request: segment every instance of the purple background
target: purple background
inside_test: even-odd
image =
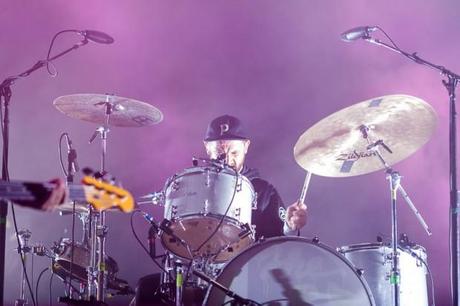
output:
[[[317,1],[149,1],[31,1],[19,0],[0,2],[1,35],[0,70],[2,79],[23,71],[45,56],[52,36],[63,29],[91,29],[105,31],[116,39],[113,45],[90,44],[57,60],[58,77],[51,78],[44,68],[14,85],[11,112],[10,174],[12,179],[44,180],[62,175],[58,161],[57,146],[60,133],[66,131],[70,134],[78,151],[79,165],[99,168],[99,143],[86,143],[97,125],[68,118],[53,108],[52,101],[58,96],[76,93],[113,93],[147,102],[159,108],[164,114],[164,121],[159,125],[142,128],[112,128],[109,137],[107,168],[136,196],[161,189],[168,177],[191,165],[191,157],[205,155],[201,141],[207,124],[212,118],[225,113],[236,115],[243,120],[252,139],[248,164],[259,169],[278,189],[287,204],[299,196],[305,173],[295,162],[292,152],[297,138],[317,121],[340,109],[373,97],[402,93],[417,96],[431,104],[438,114],[439,123],[432,139],[417,152],[395,166],[403,175],[404,187],[434,232],[428,238],[408,207],[400,200],[399,230],[427,249],[429,264],[433,272],[438,305],[449,305],[448,233],[449,215],[448,179],[448,104],[446,91],[437,72],[415,64],[396,54],[361,41],[350,44],[341,41],[338,34],[357,25],[378,25],[384,28],[401,47],[458,72],[460,41],[454,30],[460,27],[460,3],[452,0],[428,1]],[[374,241],[377,234],[390,238],[390,212],[388,188],[383,172],[342,179],[313,177],[307,197],[310,221],[301,234],[308,237],[319,236],[323,242],[333,247]],[[114,213],[109,215],[108,251],[117,261],[120,268],[119,277],[127,279],[134,287],[137,278],[157,270],[132,237],[128,215]],[[17,208],[18,227],[33,230],[32,242],[50,245],[61,237],[70,237],[71,218]],[[19,292],[20,267],[11,222],[8,222],[6,293],[8,302],[14,301]],[[81,38],[67,33],[56,41],[55,52],[69,47]],[[47,303],[49,273],[40,288],[40,304]],[[35,275],[50,263],[43,258],[35,258]],[[146,206],[158,221],[162,219],[162,208]],[[138,217],[136,228],[144,237],[148,226]],[[53,296],[62,295],[62,285],[54,279]]]

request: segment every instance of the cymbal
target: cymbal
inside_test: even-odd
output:
[[[70,117],[86,121],[102,124],[106,123],[106,102],[110,103],[112,110],[109,121],[109,126],[128,127],[142,127],[160,123],[163,119],[163,115],[160,110],[147,103],[132,99],[120,97],[112,95],[96,94],[74,94],[58,97],[53,101],[53,105],[61,112]]]
[[[393,152],[391,153],[379,145],[379,151],[389,167],[414,153],[429,140],[435,129],[437,121],[437,115],[431,106],[419,98],[406,95],[388,95],[367,100],[343,109],[326,117],[314,125],[300,136],[294,148],[294,156],[297,163],[306,170],[317,175],[329,177],[344,177],[361,175],[384,169],[384,166],[374,150],[367,150],[369,143],[363,136],[360,127],[366,126],[369,139],[372,143],[381,140]]]
[[[61,215],[69,214],[73,212],[73,202],[65,202],[56,207],[56,211],[57,211],[63,214]],[[86,203],[75,203],[75,212],[78,214],[89,214],[89,205]]]
[[[62,215],[72,214],[73,210],[73,202],[64,202],[54,209]],[[75,202],[75,213],[81,215],[86,215],[90,213],[90,204],[86,203],[81,203],[77,202],[76,204]],[[120,210],[116,208],[109,208],[104,210],[106,212],[119,212]],[[150,203],[152,203],[151,200]]]

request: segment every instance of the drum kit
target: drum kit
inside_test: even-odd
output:
[[[410,156],[429,140],[436,126],[436,113],[427,103],[416,97],[405,95],[389,95],[361,102],[341,110],[318,122],[300,136],[294,148],[295,161],[306,171],[306,179],[299,199],[303,202],[312,175],[338,178],[362,175],[377,171],[383,171],[389,181],[392,203],[392,243],[366,243],[332,249],[315,238],[311,239],[290,236],[269,238],[257,242],[251,222],[252,210],[257,208],[255,192],[250,180],[219,160],[193,158],[193,167],[185,169],[168,179],[163,190],[141,197],[137,204],[152,203],[164,206],[164,220],[158,224],[149,219],[166,252],[163,263],[164,270],[159,287],[150,288],[152,293],[160,289],[165,305],[313,305],[428,305],[427,274],[427,256],[423,247],[409,243],[404,244],[398,239],[396,205],[398,191],[411,208],[426,231],[432,233],[401,185],[401,176],[391,166]],[[105,238],[107,230],[104,212],[96,212],[82,202],[64,206],[63,211],[74,211],[81,219],[84,230],[83,241],[79,242],[63,239],[54,250],[53,261],[56,273],[66,280],[73,277],[80,285],[78,294],[83,300],[95,296],[97,301],[104,302],[107,289],[129,292],[129,285],[115,277],[117,270],[117,263],[105,253]],[[158,109],[141,101],[109,95],[79,94],[59,97],[53,102],[56,108],[69,117],[100,124],[90,141],[101,135],[101,175],[106,173],[105,161],[109,126],[142,127],[158,123],[164,118]],[[187,301],[187,292],[196,289],[204,295],[197,301]],[[143,305],[140,301],[133,300],[133,305]]]
[[[105,242],[108,229],[106,225],[106,212],[111,210],[99,210],[85,202],[78,202],[74,201],[60,205],[58,209],[61,215],[72,214],[80,219],[83,227],[82,241],[76,241],[72,238],[63,238],[50,249],[41,246],[35,254],[52,258],[52,272],[60,277],[68,287],[65,297],[61,297],[60,301],[69,305],[82,305],[85,301],[90,305],[103,305],[109,290],[121,295],[133,294],[134,292],[125,281],[116,277],[118,266],[115,260],[106,254],[105,247]],[[156,124],[162,121],[163,115],[159,110],[149,104],[139,101],[107,94],[75,94],[59,97],[53,101],[54,106],[64,114],[70,117],[85,121],[101,124],[95,131],[89,140],[91,144],[99,134],[101,141],[100,171],[94,173],[86,169],[86,175],[91,175],[98,179],[110,180],[106,167],[107,144],[110,127],[141,127]],[[73,184],[73,175],[76,170],[70,161],[71,157],[77,158],[68,154],[69,166],[67,171],[63,168],[69,184]],[[71,143],[68,138],[69,153],[71,151]],[[118,197],[122,195],[113,193],[111,196]],[[67,133],[62,134],[68,137]],[[75,282],[79,286],[74,286]]]
[[[396,205],[396,194],[400,193],[429,235],[431,231],[403,188],[400,174],[390,167],[412,154],[429,140],[436,126],[437,117],[432,107],[420,99],[405,95],[390,95],[364,101],[341,110],[321,120],[300,136],[294,148],[294,156],[298,164],[307,171],[300,198],[303,203],[312,174],[329,177],[350,177],[383,170],[390,183],[392,206],[392,240],[390,244],[379,242],[340,247],[334,250],[319,242],[317,238],[311,240],[297,237],[286,237],[272,238],[254,244],[229,261],[216,278],[216,282],[242,297],[250,305],[422,305],[428,305],[427,277],[428,273],[427,256],[424,248],[409,242],[407,238],[398,241]],[[214,284],[208,290],[205,301],[205,305],[226,305],[236,299]]]

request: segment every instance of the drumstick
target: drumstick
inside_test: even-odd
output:
[[[311,177],[311,172],[307,171],[306,170],[306,175],[303,187],[300,195],[299,202],[303,204],[305,203],[305,199],[306,195],[309,185]]]

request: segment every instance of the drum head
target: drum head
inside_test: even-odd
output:
[[[174,254],[182,258],[188,259],[192,259],[197,256],[205,257],[217,263],[221,263],[229,260],[237,254],[253,243],[254,239],[252,233],[242,236],[247,231],[236,221],[229,218],[222,220],[222,216],[192,216],[181,220],[177,220],[169,225],[169,229],[173,231],[176,236],[184,240],[188,244],[185,246],[172,236],[166,233],[162,233],[161,239],[163,246]]]
[[[338,306],[365,306],[374,305],[373,297],[364,280],[347,260],[330,248],[320,243],[316,243],[311,240],[295,237],[280,237],[270,239],[255,245],[244,251],[229,262],[216,280],[217,281],[242,297],[252,300],[262,305],[287,305],[306,306],[310,305],[321,306],[331,305]],[[205,305],[214,306],[229,303],[232,299],[228,297],[218,288],[211,286],[207,294]]]

